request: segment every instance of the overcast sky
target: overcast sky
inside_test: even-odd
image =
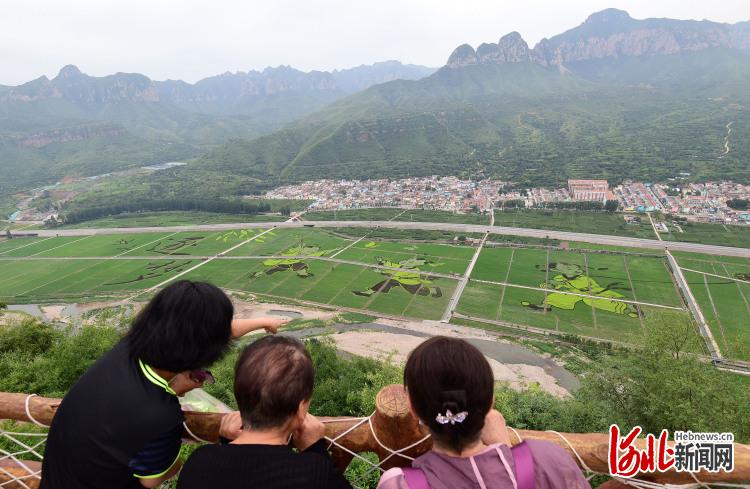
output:
[[[84,73],[100,76],[120,71],[144,73],[154,79],[182,79],[192,82],[204,77],[228,71],[244,71],[285,64],[307,71],[343,68],[391,59],[431,66],[442,66],[454,47],[463,43],[497,42],[500,36],[516,29],[530,45],[580,24],[591,13],[611,6],[626,10],[635,18],[664,17],[732,22],[750,20],[750,0],[513,0],[133,0],[0,0],[0,84],[18,84],[45,74],[52,78],[64,64],[76,64]]]

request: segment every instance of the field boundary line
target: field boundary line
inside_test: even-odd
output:
[[[66,279],[74,275],[85,271],[95,267],[105,262],[107,260],[104,258],[100,258],[97,262],[91,265],[81,269],[80,268],[61,277],[55,278],[55,279],[30,289],[17,294],[18,296],[22,296],[49,285],[64,279]],[[86,292],[91,289],[87,289]]]
[[[556,293],[600,300],[607,300],[615,302],[619,302],[642,305],[652,307],[682,311],[686,310],[684,308],[653,303],[639,302],[633,300],[594,296],[592,295],[559,290],[553,290]],[[539,287],[528,286],[504,282],[489,281],[478,279],[472,280],[479,283],[484,283],[498,285],[504,285],[510,287],[532,290],[543,292],[546,289]]]
[[[34,241],[30,243],[24,244],[21,245],[11,249],[0,252],[0,256],[1,255],[20,249],[36,244],[55,238],[54,236],[50,236],[50,237],[45,238],[38,241]],[[22,239],[20,238],[13,238],[16,239]]]
[[[488,238],[490,233],[486,232],[475,252],[464,273],[453,292],[445,311],[441,319],[441,322],[448,323],[458,305],[458,304],[472,273],[474,267],[477,261],[485,243]]]
[[[659,241],[663,241],[660,234],[656,228],[655,224],[652,218],[651,213],[647,213],[648,216],[653,230],[655,234]]]
[[[583,253],[584,264],[585,268],[586,275],[586,279],[588,286],[588,291],[591,295],[591,279],[588,262],[587,255],[586,253]],[[594,329],[598,329],[597,317],[596,312],[595,301],[592,301],[590,306],[592,314],[593,324]],[[546,292],[545,295],[546,298]]]
[[[55,247],[43,250],[37,253],[30,255],[27,256],[30,258],[35,257],[41,254],[46,252],[51,251],[67,246],[81,241],[92,237],[95,235],[90,235],[85,237],[71,241]]]
[[[337,263],[334,263],[326,272],[319,276],[314,276],[315,280],[305,289],[298,293],[297,297],[301,298],[306,293],[313,289],[329,275],[333,272],[336,267]]]
[[[722,339],[724,344],[724,348],[728,350],[728,346],[727,339],[725,334],[725,330],[722,324],[719,313],[715,305],[713,298],[707,279],[706,275],[702,275],[703,279],[704,285],[709,302],[717,324],[718,324]]]
[[[746,306],[746,310],[748,311],[748,315],[750,316],[750,303],[747,298],[742,289],[739,282],[735,282],[737,288],[739,293],[743,300]],[[727,269],[725,265],[721,264],[727,274],[731,273],[727,270]]]
[[[623,256],[623,260],[624,270],[628,279],[633,297],[635,301],[638,301],[637,295],[635,289],[629,269],[626,256]],[[636,308],[638,315],[639,320],[643,331],[645,332],[646,328],[645,327],[645,323],[643,319],[643,314],[640,307],[636,304]]]
[[[693,294],[684,275],[683,271],[680,267],[677,261],[669,250],[664,250],[677,285],[682,292],[682,295],[699,326],[708,351],[714,361],[724,361],[722,354],[702,311]]]
[[[598,343],[604,343],[632,348],[636,348],[638,345],[617,340],[613,340],[580,334],[524,325],[502,321],[498,321],[489,319],[466,315],[456,312],[453,317],[509,328],[520,331],[524,331],[547,336],[573,336]]]
[[[506,286],[502,286],[499,303],[498,307],[496,311],[496,320],[500,320],[502,313],[505,295],[507,288]],[[508,265],[505,276],[504,281],[508,282],[513,264],[514,256],[515,252],[515,248],[512,248],[511,254],[509,258]]]
[[[200,262],[194,266],[187,269],[148,289],[143,290],[128,298],[127,300],[130,301],[144,294],[149,293],[190,272],[209,263],[218,257],[222,256],[267,233],[276,228],[271,227],[260,233],[256,234],[250,238],[238,244],[233,246],[228,249]]]
[[[750,281],[739,279],[732,277],[725,276],[713,273],[707,272],[686,268],[682,268],[682,270],[703,275],[706,276],[710,276],[736,282],[737,283],[741,283],[750,284]]]
[[[363,236],[335,253],[329,257],[327,257],[332,259],[335,258],[341,253],[351,248],[371,234],[371,232],[368,232]]]
[[[358,272],[352,279],[347,282],[345,286],[341,288],[338,292],[336,292],[326,304],[330,306],[337,307],[335,304],[330,304],[346,290],[357,280],[358,280],[364,271],[368,269],[362,267]]]

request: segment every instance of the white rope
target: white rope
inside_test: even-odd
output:
[[[520,444],[523,440],[523,439],[516,429],[515,429],[511,427],[506,427],[509,429],[515,434],[518,439],[518,440]]]
[[[46,425],[36,420],[32,415],[30,409],[30,401],[32,397],[36,397],[36,394],[30,394],[26,397],[24,405],[25,407],[25,412],[29,420],[30,420],[36,425],[40,427],[49,428],[49,425]]]
[[[189,428],[186,422],[184,420],[183,422],[183,426],[186,432],[196,441],[204,443],[213,443],[213,442],[203,439],[194,434]]]

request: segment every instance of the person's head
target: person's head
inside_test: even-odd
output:
[[[132,356],[141,360],[151,367],[176,374],[207,367],[222,357],[229,347],[231,338],[231,325],[233,314],[233,306],[229,298],[217,287],[208,283],[183,280],[173,283],[159,292],[140,312],[135,319],[127,336],[129,349]]]
[[[494,377],[489,363],[479,350],[464,340],[438,336],[425,341],[412,351],[407,360],[404,373],[404,383],[408,393],[411,407],[414,413],[428,428],[435,443],[458,453],[479,440],[485,417],[492,406],[494,395]],[[448,410],[454,415],[465,412],[467,417],[460,422],[454,418],[454,423],[445,420]]]
[[[279,336],[266,336],[247,346],[238,359],[235,369],[234,394],[242,417],[244,428],[255,431],[293,431],[303,424],[313,392],[314,370],[310,356],[300,341],[289,337]]]

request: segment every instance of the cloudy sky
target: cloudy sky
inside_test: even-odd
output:
[[[18,84],[45,74],[51,77],[65,64],[76,64],[84,72],[99,76],[119,71],[143,73],[155,79],[182,79],[191,81],[227,71],[244,71],[285,64],[304,70],[344,68],[388,59],[439,67],[457,45],[464,43],[496,42],[501,35],[517,29],[530,45],[582,23],[590,13],[609,7],[625,9],[635,18],[664,17],[732,22],[750,20],[750,3],[746,0],[452,0],[36,0],[0,0],[0,84]]]

